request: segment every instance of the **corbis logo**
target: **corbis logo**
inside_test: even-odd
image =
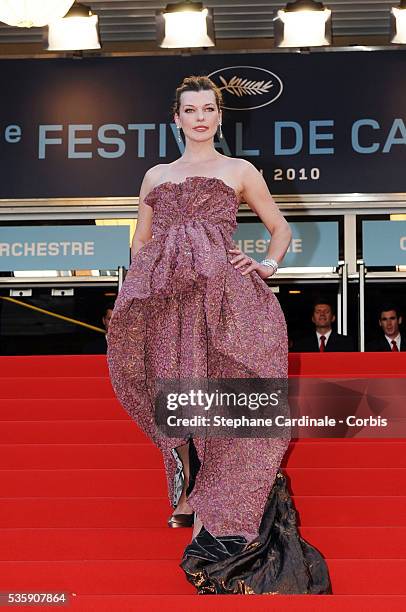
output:
[[[214,71],[208,75],[212,79],[222,92],[224,100],[224,108],[230,110],[251,110],[260,108],[270,104],[279,98],[283,90],[283,84],[281,79],[274,73],[266,69],[253,66],[230,66]]]

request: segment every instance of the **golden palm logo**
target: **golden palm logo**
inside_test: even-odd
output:
[[[225,78],[220,75],[219,79],[223,85],[218,88],[221,90],[225,90],[229,93],[236,96],[241,97],[245,95],[255,95],[268,93],[270,88],[273,87],[272,81],[255,81],[241,78],[234,76],[227,82]]]
[[[255,66],[238,65],[240,66],[228,66],[215,70],[208,75],[222,92],[224,99],[224,108],[229,110],[246,111],[257,109],[272,103],[281,96],[283,89],[283,83],[279,76],[266,68]]]

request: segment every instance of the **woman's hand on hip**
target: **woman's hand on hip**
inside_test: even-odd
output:
[[[262,279],[266,279],[272,275],[272,268],[267,266],[261,265],[260,263],[246,255],[244,252],[237,248],[233,248],[228,250],[230,259],[229,260],[234,266],[237,269],[247,266],[244,270],[240,270],[242,275],[246,275],[250,273],[255,270],[259,275]]]

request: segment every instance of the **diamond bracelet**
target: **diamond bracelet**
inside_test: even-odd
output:
[[[270,258],[265,258],[259,263],[262,265],[273,268],[272,269],[272,274],[271,272],[270,276],[275,275],[278,269],[278,264],[275,259]]]

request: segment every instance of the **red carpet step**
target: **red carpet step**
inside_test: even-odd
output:
[[[138,497],[165,496],[167,489],[165,475],[162,469],[100,469],[0,470],[0,497],[41,496],[54,497],[75,497],[126,496],[129,492],[138,491]],[[291,489],[294,495],[331,495],[345,496],[362,495],[372,496],[378,491],[385,496],[406,496],[406,468],[325,468],[287,468],[286,472],[291,482]]]
[[[162,457],[160,451],[148,442],[122,444],[51,444],[0,444],[0,465],[2,469],[61,469],[76,468],[80,469],[127,468],[162,469]],[[401,446],[390,443],[371,441],[362,445],[349,442],[336,443],[329,441],[324,444],[304,444],[300,441],[292,444],[283,462],[283,467],[296,468],[318,468],[322,463],[327,464],[332,468],[389,468],[393,467],[406,468],[406,442],[400,442]]]
[[[143,528],[11,528],[7,529],[3,527],[0,531],[0,561],[34,560],[39,561],[74,560],[85,560],[89,558],[96,560],[118,559],[123,560],[169,560],[178,561],[191,538],[191,529],[176,529],[173,534],[167,527]],[[322,548],[326,557],[340,559],[406,559],[406,527],[346,527],[302,527],[300,531],[303,538],[307,539],[318,548]]]
[[[65,591],[72,591],[72,585],[76,585],[74,592],[90,594],[108,593],[157,594],[194,594],[194,587],[185,582],[184,572],[178,567],[179,561],[167,560],[93,560],[77,561],[0,561],[1,584],[15,592],[24,585],[24,589],[36,592]],[[336,559],[326,558],[330,573],[335,594],[393,594],[406,595],[406,584],[403,579],[406,571],[406,559]]]
[[[134,497],[42,497],[26,497],[2,498],[0,505],[0,521],[3,527],[137,527],[141,524],[148,528],[159,528],[166,524],[170,509],[167,497],[142,498]],[[406,526],[406,497],[370,496],[293,496],[295,506],[300,516],[300,525],[305,526],[335,527],[346,526],[399,527]]]

